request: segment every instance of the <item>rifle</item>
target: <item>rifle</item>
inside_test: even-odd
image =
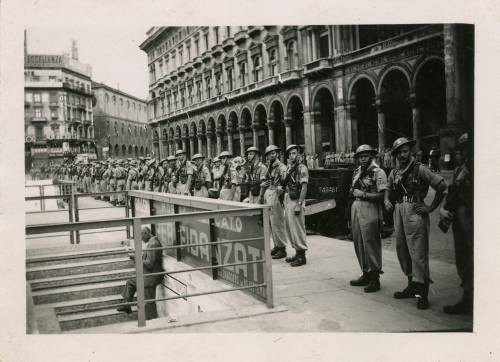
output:
[[[285,177],[285,178],[281,183],[281,185],[284,189],[293,177],[292,175],[296,172],[300,163],[299,162],[295,162],[295,163],[289,171]],[[278,196],[281,204],[284,205],[284,192],[283,192]],[[290,193],[298,197],[292,199],[298,199],[300,196],[300,192],[298,196],[295,194],[299,191],[297,190],[290,190]],[[295,184],[294,187],[295,189]]]

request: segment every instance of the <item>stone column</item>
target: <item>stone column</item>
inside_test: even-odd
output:
[[[315,150],[314,137],[314,118],[312,114],[312,112],[304,111],[303,116],[304,114],[304,133],[305,145],[305,149],[307,153],[312,154],[316,152]]]
[[[276,124],[273,119],[269,119],[267,123],[268,129],[269,141],[269,145],[273,145],[275,144],[274,137],[274,129],[276,125]]]
[[[194,155],[195,143],[195,137],[196,137],[194,133],[190,133],[189,139],[190,147],[190,151],[191,155],[187,155],[191,157]]]
[[[233,134],[232,129],[227,129],[228,145],[228,151],[229,151],[231,155],[236,156],[233,153]]]
[[[186,151],[187,145],[187,137],[183,137],[182,140],[182,150],[185,151]],[[188,156],[187,154],[186,157]]]
[[[386,145],[385,119],[385,115],[383,110],[383,106],[380,99],[376,99],[376,108],[378,120],[378,149],[381,150],[385,149]]]
[[[336,152],[344,152],[346,149],[346,136],[347,134],[345,118],[345,110],[343,105],[339,105],[341,106],[336,107],[332,114],[333,120],[335,127],[335,138],[334,142],[329,143],[335,143],[335,148]],[[332,152],[334,148],[331,145],[330,149]]]
[[[174,141],[171,138],[169,141],[169,146],[168,144],[169,150],[169,156],[172,155],[176,156],[175,155]]]
[[[286,142],[286,146],[288,146],[293,143],[292,136],[292,120],[290,117],[286,117],[284,118],[285,128]]]
[[[199,153],[203,154],[203,138],[204,136],[200,129],[197,134],[198,150]]]
[[[419,151],[421,148],[421,144],[420,121],[420,110],[415,93],[414,93],[410,95],[410,102],[412,109],[412,116],[413,134],[413,138],[416,142],[415,149],[415,151]]]
[[[221,128],[217,128],[216,132],[217,142],[217,154],[219,155],[222,151],[222,141],[223,131]]]
[[[349,127],[350,131],[349,137],[347,139],[347,146],[351,151],[355,151],[358,146],[358,127],[357,112],[355,104],[351,103],[346,106],[346,121]]]
[[[212,141],[213,133],[209,130],[208,129],[206,133],[207,141],[207,158],[212,158],[218,155],[212,155]]]
[[[258,135],[259,125],[254,123],[252,124],[253,138],[253,146],[258,148]]]
[[[238,131],[239,129],[239,134],[240,150],[241,156],[244,156],[246,150],[245,149],[245,127],[242,125],[240,125]]]

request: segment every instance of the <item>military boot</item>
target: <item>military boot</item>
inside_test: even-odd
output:
[[[297,258],[289,264],[293,267],[296,267],[301,266],[306,264],[305,250],[297,250]]]
[[[272,248],[271,251],[271,256],[273,256],[279,251],[279,247],[276,247],[276,246]]]
[[[363,272],[362,277],[361,275],[358,279],[352,280],[350,281],[350,285],[353,286],[366,286],[368,285],[370,281],[369,272]]]
[[[412,281],[412,277],[408,277],[408,284],[406,288],[404,290],[395,292],[394,294],[394,298],[398,299],[402,299],[413,298],[415,297],[414,287],[414,283]]]
[[[377,271],[373,271],[371,272],[370,273],[370,279],[368,285],[364,288],[364,292],[367,293],[371,293],[380,290],[379,272]]]
[[[464,294],[461,300],[457,303],[453,305],[444,306],[443,309],[444,313],[453,315],[460,314],[472,314],[473,310],[473,298],[464,292]]]
[[[285,247],[279,247],[275,254],[273,256],[272,254],[272,259],[281,259],[286,257],[287,256],[286,249]]]
[[[294,256],[290,257],[288,257],[284,260],[288,263],[290,263],[296,260],[298,256],[298,255],[297,251],[296,251]]]
[[[429,307],[428,294],[429,288],[429,284],[427,283],[415,283],[415,295],[417,298],[417,308],[422,310],[430,308]]]

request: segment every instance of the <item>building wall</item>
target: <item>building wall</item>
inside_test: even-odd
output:
[[[450,64],[444,62],[445,43],[443,25],[411,26],[303,26],[158,28],[140,46],[148,55],[150,84],[150,95],[148,101],[149,122],[154,129],[153,136],[156,153],[161,158],[180,148],[186,149],[190,155],[200,150],[212,157],[225,149],[241,154],[247,146],[254,145],[262,149],[273,142],[283,148],[292,142],[305,144],[306,152],[321,155],[328,151],[342,152],[352,150],[362,143],[369,143],[380,149],[390,147],[393,141],[400,136],[414,137],[423,150],[441,142],[450,125],[446,115],[451,104],[464,103],[472,109],[473,97],[456,96],[449,102]],[[472,126],[472,120],[458,122],[454,134]],[[469,70],[462,67],[454,76],[462,79]]]
[[[152,148],[151,143],[152,143],[151,130],[147,122],[146,102],[126,94],[120,91],[104,85],[95,83],[94,88],[95,105],[94,106],[94,116],[96,127],[96,140],[99,158],[113,157],[114,158],[123,158],[145,156],[151,153]]]

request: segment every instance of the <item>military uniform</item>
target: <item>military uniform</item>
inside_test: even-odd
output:
[[[198,167],[194,166],[193,180],[192,185],[193,183],[192,190],[193,196],[204,197],[208,197],[208,188],[212,182],[211,175],[207,166],[203,163]],[[193,156],[193,160],[195,159]]]
[[[186,160],[182,163],[179,163],[176,172],[176,177],[178,181],[176,188],[176,193],[182,195],[189,195],[190,191],[187,184],[188,178],[190,175],[192,176],[194,172],[191,162]]]
[[[213,179],[213,187],[219,190],[221,189],[221,184],[220,184],[224,169],[221,165],[214,165],[212,169]]]
[[[126,183],[127,173],[126,169],[124,168],[120,165],[118,165],[114,170],[114,177],[116,181],[116,185],[115,187],[116,191],[124,191]],[[116,199],[118,203],[123,204],[125,203],[125,195],[122,193],[116,195]]]
[[[259,160],[256,162],[251,162],[247,163],[247,175],[248,199],[249,203],[260,204],[260,184],[265,180],[267,171],[267,167]]]
[[[378,201],[369,200],[362,197],[356,197],[352,203],[351,212],[351,219],[352,233],[355,251],[363,276],[357,280],[351,281],[351,285],[357,286],[366,285],[365,292],[373,292],[380,289],[379,279],[379,275],[382,271],[382,255],[381,234],[383,222],[383,217],[382,198]],[[359,190],[365,193],[376,194],[383,192],[387,189],[387,179],[385,171],[372,159],[365,172],[360,165],[354,172],[352,182],[351,192],[355,190]],[[363,145],[358,148],[356,155],[368,152],[374,155],[378,152],[367,145]]]

